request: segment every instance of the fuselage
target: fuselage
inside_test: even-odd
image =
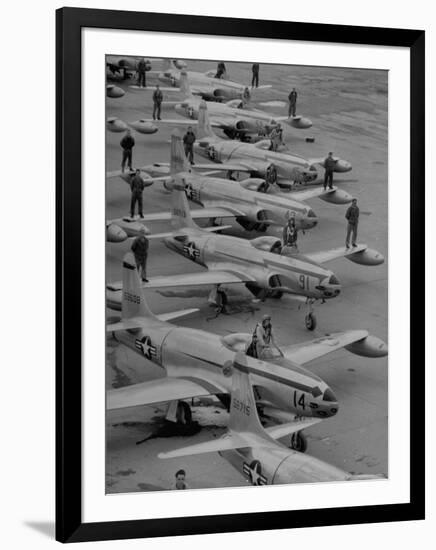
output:
[[[215,136],[198,139],[194,145],[194,149],[197,154],[214,162],[219,163],[236,163],[246,160],[253,166],[258,166],[257,172],[261,177],[265,177],[268,166],[274,164],[279,178],[286,180],[301,181],[317,177],[317,172],[312,170],[308,160],[300,156],[294,154],[277,152],[251,144],[230,140],[223,140]]]
[[[185,229],[175,237],[167,237],[164,241],[167,247],[194,262],[204,266],[211,270],[220,270],[233,271],[249,275],[254,281],[252,289],[247,282],[247,287],[251,290],[256,288],[269,292],[282,292],[300,295],[313,299],[329,299],[337,296],[340,292],[340,284],[333,272],[298,255],[286,256],[259,249],[255,246],[255,242],[231,236],[215,235],[198,229]]]
[[[245,213],[248,220],[254,223],[266,220],[282,227],[286,222],[287,217],[291,214],[295,217],[297,227],[301,229],[309,229],[314,227],[317,223],[316,215],[310,207],[302,202],[294,200],[284,195],[271,195],[246,189],[237,182],[233,182],[219,178],[205,177],[195,174],[188,173],[180,175],[185,180],[187,198],[192,201],[203,206],[226,206],[230,209],[234,208]]]
[[[116,332],[112,335],[117,341],[125,345],[144,358],[162,367],[168,377],[193,379],[205,388],[205,394],[230,394],[232,387],[231,368],[237,352],[230,335],[222,337],[202,330],[179,327],[154,319],[146,319],[142,329]],[[324,418],[335,415],[339,406],[331,389],[318,376],[282,357],[265,361],[247,357],[248,366],[251,380],[262,403],[299,416]],[[251,335],[247,334],[243,337],[249,340]]]
[[[272,116],[267,113],[260,111],[232,107],[224,103],[212,102],[207,102],[208,113],[212,120],[216,119],[224,124],[228,123],[229,127],[233,123],[233,130],[262,133],[269,132],[274,128],[279,124]],[[175,111],[182,116],[194,120],[198,120],[201,98],[199,97],[191,97],[185,99],[174,107]]]
[[[194,92],[197,86],[202,88],[205,91],[209,89],[212,93],[214,89],[220,88],[235,92],[243,92],[245,88],[244,85],[231,81],[223,79],[218,79],[200,72],[192,71],[187,71],[187,77]],[[175,87],[180,84],[181,72],[175,69],[168,69],[159,74],[158,78],[162,82]]]
[[[253,448],[249,448],[226,451],[218,453],[225,459],[253,485],[264,485],[298,483],[310,483],[340,481],[350,480],[352,476],[347,472],[311,456],[278,445]]]

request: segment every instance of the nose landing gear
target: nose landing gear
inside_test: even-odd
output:
[[[307,440],[306,438],[301,431],[299,431],[292,434],[290,442],[289,447],[290,448],[296,451],[303,453],[307,450]]]
[[[313,307],[314,301],[313,299],[308,299],[306,303],[307,305],[308,311],[305,317],[305,325],[307,330],[312,331],[316,328],[317,324],[317,319],[314,313]]]

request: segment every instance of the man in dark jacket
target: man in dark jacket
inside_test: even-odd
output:
[[[127,130],[125,135],[122,139],[120,144],[123,150],[122,158],[122,162],[121,167],[123,173],[124,171],[125,165],[127,161],[130,170],[132,170],[132,150],[135,144],[135,141],[131,134],[130,130]]]
[[[293,88],[288,97],[289,101],[289,111],[288,115],[290,119],[290,117],[294,117],[297,115],[296,114],[297,93],[295,88]]]
[[[335,166],[337,161],[333,158],[333,153],[329,152],[327,157],[324,162],[325,173],[324,178],[324,190],[326,190],[328,183],[329,189],[333,189],[333,174]]]
[[[251,84],[252,88],[256,87],[256,89],[259,85],[259,65],[258,63],[254,63],[252,66],[252,82]]]
[[[161,106],[163,98],[163,95],[161,90],[160,89],[159,85],[157,85],[155,90],[153,93],[153,120],[161,120]]]
[[[186,133],[183,138],[183,139],[185,154],[189,161],[193,166],[194,162],[194,157],[193,146],[195,142],[196,138],[191,126],[189,126]]]
[[[356,242],[358,225],[360,211],[357,205],[357,199],[353,199],[351,206],[347,210],[345,216],[348,221],[347,229],[346,242],[346,248],[350,248],[349,244],[350,242],[350,237],[352,233],[352,246],[355,247],[357,246]]]
[[[146,265],[148,254],[149,242],[145,234],[147,230],[143,225],[140,229],[140,235],[135,238],[132,244],[131,249],[134,254],[136,264],[138,272],[141,277],[143,282],[148,282],[146,275]]]
[[[130,182],[131,192],[131,203],[130,210],[131,218],[134,218],[135,206],[138,202],[138,212],[140,217],[143,218],[143,191],[145,184],[140,174],[140,170],[138,168],[135,173],[132,177]]]
[[[146,71],[148,70],[148,66],[147,63],[143,57],[138,63],[137,68],[138,79],[137,84],[140,87],[146,87]]]

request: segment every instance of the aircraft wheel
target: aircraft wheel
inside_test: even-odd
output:
[[[282,298],[283,294],[283,292],[279,290],[273,290],[271,293],[271,298],[275,299],[279,299]]]
[[[305,318],[305,323],[306,329],[312,331],[316,328],[317,322],[315,315],[312,313],[308,313]]]
[[[176,412],[177,423],[187,425],[191,424],[192,420],[192,412],[190,407],[187,403],[183,401],[179,401],[178,405],[177,406],[177,414]]]
[[[307,450],[307,440],[305,436],[300,432],[294,432],[296,433],[292,434],[290,443],[289,447],[292,449],[297,451],[303,453]]]

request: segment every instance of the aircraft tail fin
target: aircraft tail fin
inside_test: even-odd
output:
[[[185,184],[184,179],[180,177],[175,177],[172,195],[171,226],[173,231],[175,231],[186,228],[193,228],[200,229],[195,223],[192,218],[185,192]]]
[[[249,375],[247,357],[244,352],[239,352],[235,357],[232,367],[232,387],[229,426],[229,430],[233,432],[247,432],[265,437],[265,431],[260,422],[256,406],[256,402],[252,386]]]
[[[202,138],[215,136],[211,126],[207,109],[207,105],[204,100],[200,102],[198,119],[197,132],[197,140]]]
[[[187,72],[183,69],[180,74],[180,79],[179,83],[180,91],[183,97],[186,98],[192,98],[193,96],[190,86]]]
[[[171,137],[170,160],[170,170],[171,176],[181,172],[190,172],[190,166],[186,158],[184,150],[180,133],[176,130],[173,130]]]
[[[247,362],[247,357],[244,352],[239,352],[235,357],[233,364],[229,364],[228,368],[232,376],[232,383],[230,415],[228,431],[222,438],[180,448],[176,450],[159,454],[158,458],[172,458],[214,452],[221,452],[240,448],[273,447],[277,445],[275,440],[288,434],[293,433],[320,421],[317,419],[309,419],[297,421],[276,427],[265,429],[260,422],[253,390],[249,375],[249,370]]]
[[[144,318],[156,318],[149,308],[146,302],[140,280],[134,256],[132,252],[127,252],[123,259],[123,277],[122,300],[122,320],[141,317]]]

